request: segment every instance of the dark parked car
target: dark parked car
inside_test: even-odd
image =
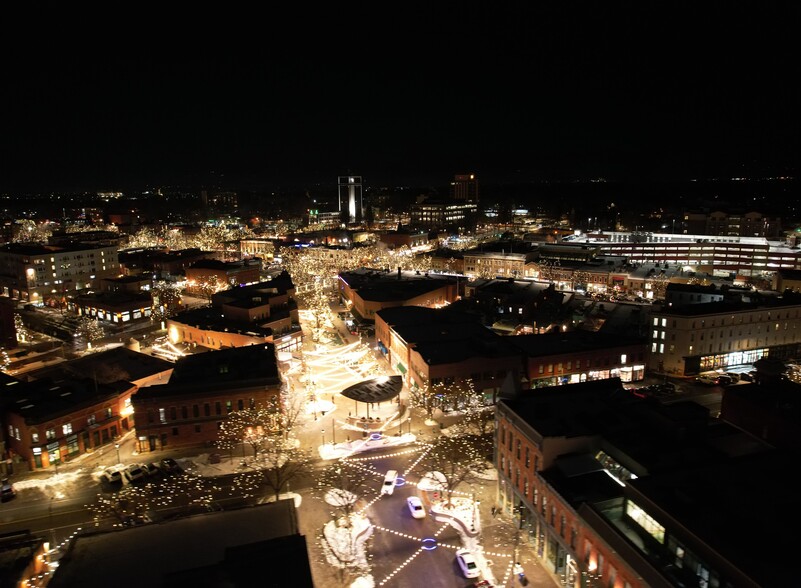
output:
[[[178,473],[183,471],[182,469],[175,459],[169,457],[161,459],[160,465],[162,470],[167,473]]]
[[[8,501],[12,499],[16,496],[16,491],[13,484],[9,480],[8,478],[4,478],[0,484],[0,501],[4,502]]]
[[[727,386],[736,383],[736,381],[731,375],[727,374],[720,374],[717,378],[717,384],[723,386]]]
[[[163,473],[161,467],[156,462],[151,462],[143,464],[143,468],[147,476],[154,476],[159,475]]]

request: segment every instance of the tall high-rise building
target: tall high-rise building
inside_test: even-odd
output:
[[[352,223],[360,222],[363,218],[362,187],[362,180],[361,176],[347,176],[338,176],[338,189],[339,211],[344,216],[343,209],[347,214],[347,222]]]
[[[479,199],[479,186],[477,178],[474,174],[456,174],[450,186],[450,193],[451,199],[466,202],[478,203]]]

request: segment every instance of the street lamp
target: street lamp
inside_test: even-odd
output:
[[[321,445],[325,445],[324,436],[324,429],[321,429]]]
[[[120,454],[119,449],[120,451],[120,445],[119,443],[115,443],[115,446],[117,458],[117,462],[119,465],[120,461]]]

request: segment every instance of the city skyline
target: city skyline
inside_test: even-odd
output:
[[[799,8],[788,5],[757,8],[727,5],[666,12],[645,6],[620,10],[607,7],[517,8],[500,11],[405,15],[367,27],[362,18],[349,24],[350,36],[314,29],[298,39],[280,31],[241,45],[167,43],[130,45],[125,38],[100,50],[66,42],[44,60],[16,53],[6,59],[7,90],[0,99],[6,118],[0,144],[0,193],[123,190],[173,184],[260,189],[334,182],[337,176],[353,173],[376,185],[441,185],[458,173],[476,173],[483,183],[604,178],[637,180],[794,175],[799,153],[799,97],[791,57]]]

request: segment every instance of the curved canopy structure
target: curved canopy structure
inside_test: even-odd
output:
[[[376,403],[381,402],[395,398],[401,391],[403,383],[401,375],[393,375],[374,378],[360,382],[342,390],[341,394],[347,398],[360,402],[371,403]]]

